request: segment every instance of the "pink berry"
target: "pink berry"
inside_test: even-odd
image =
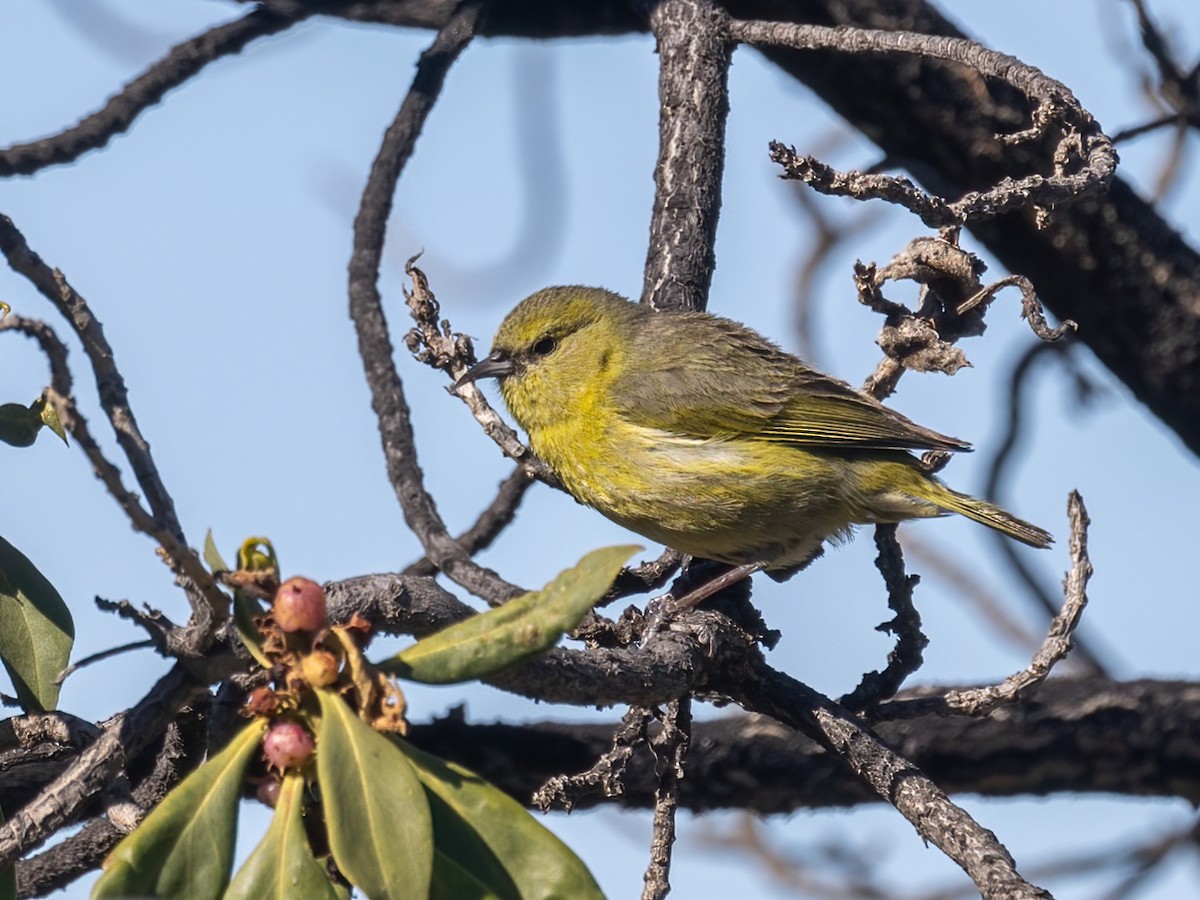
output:
[[[301,767],[312,755],[315,745],[312,735],[300,724],[288,721],[280,721],[271,726],[263,742],[264,753],[269,766],[279,771]]]
[[[280,586],[276,594],[272,611],[276,625],[285,632],[308,631],[318,631],[327,625],[326,611],[327,602],[324,590],[314,581],[301,577],[293,577]]]

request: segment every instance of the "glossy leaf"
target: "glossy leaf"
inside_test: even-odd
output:
[[[314,857],[306,836],[303,820],[304,777],[291,772],[283,779],[271,824],[266,834],[235,876],[222,900],[335,900],[339,897],[323,866]]]
[[[203,551],[203,559],[208,566],[211,572],[225,571],[229,571],[229,568],[223,559],[217,547],[210,527],[206,533]]]
[[[500,895],[492,891],[465,869],[439,849],[435,849],[435,853],[431,888],[429,896],[430,900],[504,900],[505,895]]]
[[[15,447],[30,447],[35,441],[43,423],[38,411],[31,406],[27,407],[19,403],[0,404],[0,441]]]
[[[433,860],[433,840],[429,806],[424,789],[407,757],[387,738],[368,727],[340,697],[328,690],[317,690],[322,715],[317,731],[317,775],[329,842],[333,857],[342,873],[371,900],[426,900],[429,893]]]
[[[272,665],[263,651],[261,635],[253,619],[264,612],[256,599],[239,590],[235,590],[233,599],[234,625],[236,632],[253,659],[266,669],[270,669]],[[210,528],[206,534],[203,552],[203,557],[211,572],[226,572],[230,571],[217,548]]]
[[[0,657],[13,682],[18,699],[26,709],[46,711],[55,709],[60,689],[55,679],[68,663],[74,635],[74,625],[68,608],[53,586],[28,559],[10,544],[0,538]]]
[[[106,860],[105,871],[93,889],[93,898],[153,897],[186,900],[218,900],[223,894],[231,874],[238,807],[246,768],[255,750],[259,747],[266,723],[260,720],[247,725],[223,750],[194,771],[160,803],[134,832],[121,841]]]
[[[379,666],[409,680],[438,684],[476,679],[526,658],[552,646],[563,633],[576,626],[608,589],[623,565],[641,547],[626,545],[600,549],[586,554],[576,566],[563,572],[541,591],[524,595],[492,610],[459,622],[423,639]]]
[[[418,777],[428,792],[437,849],[501,900],[548,900],[565,897],[581,900],[603,900],[603,895],[585,864],[564,844],[532,816],[522,805],[471,771],[421,751],[404,742],[396,742],[403,753],[412,761]]]

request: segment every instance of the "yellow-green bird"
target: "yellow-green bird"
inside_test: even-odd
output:
[[[495,376],[510,412],[527,434],[534,453],[548,464],[573,496],[628,529],[683,553],[736,565],[756,564],[768,570],[789,570],[812,558],[824,541],[847,538],[853,526],[959,513],[1031,546],[1048,547],[1051,535],[991,504],[951,490],[929,472],[909,450],[969,451],[966,443],[922,427],[836,379],[816,371],[749,328],[728,319],[697,312],[657,312],[600,288],[570,286],[547,288],[523,300],[500,325],[490,355],[463,375],[456,386]]]

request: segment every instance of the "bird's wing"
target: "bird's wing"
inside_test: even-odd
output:
[[[697,335],[687,335],[674,342],[636,340],[630,349],[639,364],[624,367],[611,386],[611,396],[618,413],[635,424],[699,438],[749,437],[807,447],[968,451],[971,445],[920,426],[838,380],[811,369],[741,325],[720,319],[712,320],[721,330],[709,340],[690,340]]]

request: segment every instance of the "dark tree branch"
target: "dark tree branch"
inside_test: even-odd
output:
[[[884,701],[894,696],[907,677],[919,669],[923,661],[923,650],[928,644],[928,639],[921,630],[921,618],[912,601],[913,590],[919,581],[919,576],[906,574],[902,551],[896,537],[897,525],[876,525],[875,540],[878,551],[876,566],[882,575],[888,590],[888,605],[896,614],[892,621],[879,625],[877,630],[893,633],[897,636],[896,646],[889,654],[885,670],[867,673],[853,692],[839,699],[838,703],[852,712],[871,711]]]
[[[663,900],[670,892],[669,880],[672,851],[676,835],[675,823],[680,783],[685,775],[684,763],[691,739],[691,697],[684,697],[670,703],[662,720],[662,728],[650,742],[650,747],[656,758],[659,781],[655,796],[649,864],[645,873],[642,900]]]
[[[500,485],[496,495],[471,526],[454,540],[471,556],[487,548],[513,520],[528,488],[532,485],[533,479],[525,468],[518,466]],[[437,573],[437,567],[426,557],[406,567],[403,574],[428,576]]]
[[[30,248],[9,217],[0,215],[0,248],[13,270],[27,278],[61,313],[81,341],[95,375],[99,399],[124,454],[151,508],[148,515],[138,499],[122,487],[119,472],[104,458],[68,397],[52,397],[65,427],[73,433],[89,457],[99,477],[130,518],[135,528],[160,543],[170,567],[187,589],[197,623],[209,623],[227,613],[229,602],[188,544],[174,509],[174,502],[164,484],[150,451],[150,446],[141,433],[128,400],[124,379],[116,364],[114,353],[85,299],[74,290],[60,271],[51,268]],[[209,633],[202,628],[194,632],[197,652],[206,644]]]
[[[568,812],[583,798],[596,794],[608,799],[620,796],[624,790],[624,773],[630,759],[646,745],[648,727],[653,717],[651,709],[635,706],[629,709],[612,735],[611,747],[597,757],[595,762],[585,771],[575,775],[557,775],[549,779],[532,794],[531,804],[545,812],[557,806]]]
[[[167,55],[126,86],[99,110],[87,116],[74,126],[58,134],[36,141],[14,145],[0,151],[0,177],[31,174],[48,166],[70,162],[92,150],[102,148],[114,137],[128,130],[142,112],[161,101],[168,91],[188,81],[210,63],[240,51],[253,40],[283,31],[315,11],[298,9],[287,15],[280,15],[268,9],[256,9],[243,18],[214,28],[173,48]]]
[[[116,826],[111,815],[93,818],[80,831],[42,853],[17,863],[18,896],[24,898],[44,895],[61,889],[99,866],[110,851],[125,836],[126,831]],[[152,766],[134,787],[131,798],[140,818],[153,809],[180,780],[197,765],[203,756],[203,747],[190,746],[177,721],[168,728],[153,758]]]
[[[654,6],[650,21],[660,59],[659,92],[659,153],[655,171],[655,195],[641,301],[660,309],[704,310],[715,262],[715,242],[721,200],[726,124],[729,106],[727,81],[732,52],[726,17],[711,0],[662,0]]]
[[[1051,895],[1021,878],[1011,856],[994,834],[981,826],[911,762],[895,751],[862,723],[823,695],[760,662],[751,668],[731,694],[744,709],[765,714],[804,733],[833,752],[887,802],[895,807],[927,842],[933,843],[969,875],[985,898],[1047,898]]]
[[[951,691],[939,696],[889,704],[879,712],[883,717],[892,718],[933,714],[964,714],[976,716],[988,716],[999,707],[1012,703],[1045,680],[1055,665],[1066,657],[1073,645],[1074,634],[1087,603],[1086,587],[1093,570],[1087,550],[1087,531],[1090,521],[1080,493],[1072,491],[1068,501],[1068,515],[1070,522],[1070,550],[1072,565],[1063,582],[1064,600],[1061,608],[1050,623],[1048,634],[1027,668],[1010,676],[998,685],[964,691]]]
[[[705,687],[709,678],[730,660],[742,658],[754,647],[752,638],[718,613],[692,610],[669,628],[655,633],[640,646],[621,648],[596,648],[585,651],[556,648],[523,665],[497,672],[486,680],[495,687],[542,701],[587,706],[632,705],[655,706]],[[426,635],[476,612],[429,579],[377,574],[326,585],[329,596],[331,621],[343,622],[356,612],[385,633]]]
[[[877,175],[837,173],[808,157],[801,158],[777,144],[772,145],[773,158],[784,165],[788,177],[803,179],[818,189],[860,199],[883,198],[907,207],[931,227],[938,228],[986,219],[1014,210],[1043,209],[1101,192],[1112,181],[1117,161],[1112,144],[1066,86],[1014,58],[964,39],[917,34],[905,31],[876,31],[769,22],[734,21],[729,24],[732,37],[749,44],[785,46],[797,50],[829,49],[851,58],[863,53],[901,53],[955,62],[1011,85],[1037,104],[1031,128],[1014,134],[996,136],[996,140],[1008,146],[1040,139],[1053,129],[1063,133],[1052,153],[1054,174],[1006,178],[984,192],[972,192],[953,202],[921,193],[908,179]]]
[[[383,245],[397,182],[452,64],[473,37],[480,15],[480,2],[464,3],[438,34],[429,48],[422,54],[413,84],[388,130],[370,172],[354,227],[354,250],[349,266],[350,312],[357,332],[359,349],[378,422],[388,473],[409,526],[421,540],[428,557],[441,571],[473,593],[497,604],[522,592],[492,572],[474,563],[467,552],[450,537],[432,498],[425,489],[416,454],[410,413],[393,359],[393,348],[377,284]]]
[[[232,655],[212,654],[206,659],[203,669],[195,669],[180,663],[154,685],[144,698],[128,711],[117,715],[103,726],[101,735],[78,754],[61,773],[39,791],[36,797],[20,808],[6,812],[7,820],[0,827],[0,867],[42,844],[60,829],[77,821],[80,813],[109,788],[133,758],[162,735],[179,710],[196,698],[207,693],[207,684],[221,679],[238,662]]]
[[[1004,437],[994,450],[984,489],[984,495],[998,500],[1003,494],[1002,487],[1017,448],[1025,437],[1025,402],[1035,365],[1055,356],[1055,344],[1040,343],[1030,347],[1019,359],[1010,376]],[[1009,540],[994,540],[994,544],[1033,600],[1047,616],[1054,617],[1058,611],[1058,603]],[[1097,674],[1107,674],[1107,667],[1098,654],[1087,642],[1076,639],[1075,660]]]

